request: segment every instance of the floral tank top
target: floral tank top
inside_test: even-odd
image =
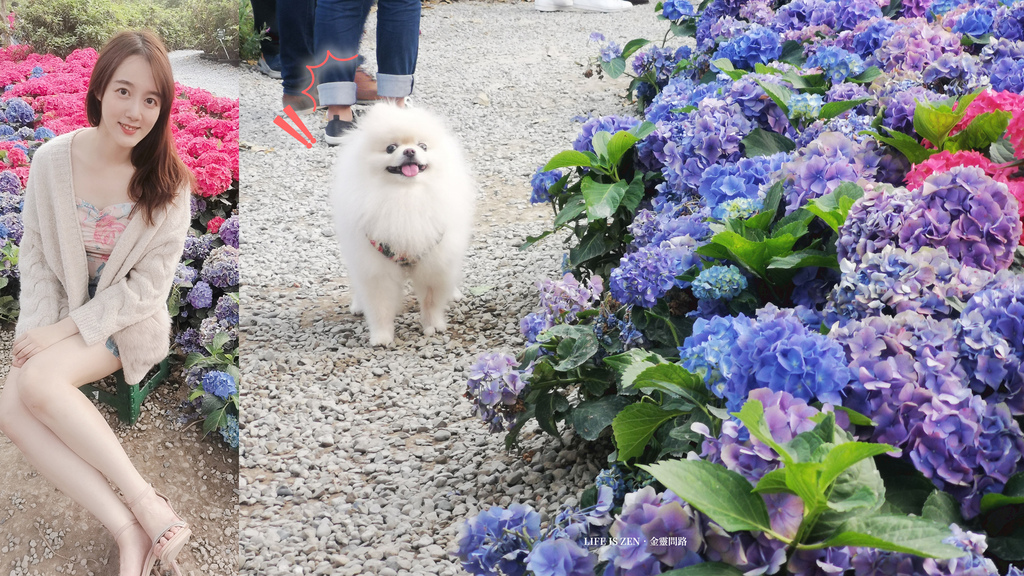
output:
[[[86,201],[76,198],[77,207],[81,231],[87,257],[91,288],[93,291],[101,272],[111,253],[120,235],[127,226],[134,203],[128,202],[114,204],[101,209]]]

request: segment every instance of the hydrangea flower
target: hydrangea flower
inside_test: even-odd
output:
[[[195,308],[207,308],[211,306],[212,302],[212,290],[210,284],[203,280],[199,280],[190,290],[185,300]]]
[[[990,32],[994,21],[992,11],[986,7],[979,7],[969,10],[967,13],[960,17],[952,28],[953,32],[972,36],[978,38]]]
[[[12,171],[8,170],[0,171],[0,193],[15,195],[20,195],[22,190],[20,178]]]
[[[491,432],[507,431],[514,427],[522,407],[517,408],[521,394],[527,389],[527,383],[532,369],[521,371],[516,368],[518,363],[513,356],[491,351],[480,356],[470,368],[467,384],[467,396],[474,402],[476,414],[489,424]]]
[[[214,312],[215,316],[220,323],[228,325],[237,325],[239,322],[239,303],[237,299],[229,294],[224,294],[218,300]]]
[[[528,506],[521,504],[512,504],[506,509],[495,505],[464,522],[460,529],[457,554],[465,570],[477,576],[523,576],[526,570],[524,561],[528,553],[528,542],[536,540],[540,534],[540,515]]]
[[[5,115],[8,122],[15,124],[28,125],[35,121],[35,113],[31,106],[26,103],[20,98],[12,98],[6,101]]]
[[[1012,169],[1004,168],[990,160],[979,152],[971,151],[959,151],[955,152],[943,151],[933,155],[926,160],[916,165],[907,173],[905,180],[908,188],[915,189],[920,188],[928,177],[934,174],[947,172],[951,168],[958,166],[972,166],[980,168],[989,176],[998,181],[1005,183]]]
[[[39,127],[34,130],[33,137],[36,141],[42,141],[51,139],[55,137],[56,135],[52,130],[46,127]]]
[[[599,53],[599,59],[604,63],[608,63],[622,55],[622,47],[612,41],[608,41],[601,49]]]
[[[551,197],[549,193],[550,188],[563,176],[562,171],[558,169],[549,171],[543,171],[543,166],[540,166],[535,172],[530,181],[532,190],[530,200],[532,204],[544,203],[550,201]]]
[[[204,391],[217,397],[226,400],[238,392],[234,377],[223,371],[214,370],[207,373],[202,380],[202,384]]]
[[[740,294],[748,285],[746,277],[742,275],[736,266],[730,265],[728,266],[714,266],[701,271],[692,283],[692,288],[694,296],[702,300],[714,300],[721,299],[730,300]]]
[[[172,285],[177,286],[185,284],[192,284],[198,275],[198,270],[183,263],[179,263],[176,269]]]
[[[580,151],[594,152],[592,144],[593,137],[597,132],[604,131],[613,135],[619,131],[627,131],[640,124],[639,120],[633,117],[612,115],[607,116],[591,118],[584,123],[581,129],[581,133],[573,143],[573,150]]]
[[[238,421],[237,417],[231,414],[225,414],[225,424],[219,428],[219,432],[226,443],[232,448],[237,449],[239,444],[239,434]]]
[[[596,559],[574,541],[566,538],[545,540],[535,545],[526,558],[526,569],[530,571],[536,576],[593,576],[596,563]]]
[[[633,305],[645,308],[651,308],[673,287],[685,288],[688,283],[675,279],[694,266],[699,266],[701,262],[695,251],[699,243],[691,237],[684,235],[663,241],[658,245],[645,246],[634,252],[626,254],[610,275],[609,287],[612,297],[622,304]]]
[[[185,354],[198,353],[202,353],[206,352],[199,333],[196,329],[190,327],[177,333],[174,338],[175,343],[180,346]]]
[[[1024,340],[1021,336],[1024,332],[1024,277],[1003,272],[988,286],[974,295],[968,302],[961,315],[960,320],[964,334],[961,345],[961,361],[969,377],[970,386],[975,393],[985,395],[990,401],[1006,402],[1014,416],[1024,415]]]
[[[995,181],[977,167],[954,167],[943,173],[938,173],[928,177],[920,188],[913,191],[911,199],[912,206],[904,215],[899,235],[900,245],[912,250],[925,246],[944,247],[952,257],[968,266],[993,272],[1007,268],[1011,262],[1022,231],[1017,202],[1009,193],[1006,185]]]
[[[552,316],[544,312],[535,312],[527,315],[520,322],[520,331],[527,343],[532,344],[537,341],[537,336],[544,331],[555,325]]]
[[[825,132],[793,156],[793,160],[782,165],[783,174],[787,174],[785,199],[787,214],[791,213],[804,205],[808,200],[822,196],[833,191],[843,182],[852,182],[873,177],[876,173],[881,158],[876,152],[873,143],[860,144],[837,132]]]
[[[714,164],[705,169],[701,177],[698,193],[704,198],[707,206],[714,208],[723,202],[742,198],[749,199],[757,199],[761,187],[771,183],[773,174],[772,159],[764,156],[753,158],[744,158],[735,163],[723,164]]]
[[[654,153],[660,163],[664,165],[662,172],[672,190],[686,191],[696,189],[705,170],[713,164],[736,162],[742,157],[741,142],[755,127],[744,115],[740,105],[715,98],[706,98],[697,105],[697,109],[690,113],[687,121],[671,125],[659,125],[658,132],[665,141],[664,147]]]
[[[793,95],[788,105],[789,109],[789,114],[791,118],[816,119],[819,114],[824,103],[824,99],[819,94],[803,93],[799,93]]]
[[[1005,57],[996,61],[989,71],[990,82],[993,89],[999,91],[1024,92],[1024,62]]]
[[[231,246],[225,245],[212,250],[208,258],[204,261],[200,276],[212,286],[220,288],[229,288],[237,285],[239,281],[238,249]]]
[[[782,52],[782,39],[776,32],[769,28],[753,24],[747,32],[732,39],[722,44],[714,55],[713,60],[727,58],[738,68],[749,70],[753,70],[757,63],[766,64],[779,58]]]
[[[703,516],[671,492],[658,493],[650,486],[626,495],[621,513],[611,526],[608,533],[618,541],[601,550],[600,560],[609,562],[610,574],[625,576],[636,573],[657,574],[662,572],[661,567],[680,568],[701,562],[698,552],[704,546]],[[661,545],[661,538],[681,538],[686,544]]]
[[[577,312],[591,309],[600,300],[600,296],[603,291],[603,279],[599,276],[592,276],[585,285],[581,283],[570,273],[566,273],[560,280],[545,279],[537,283],[540,296],[540,304],[544,312],[560,323],[570,323],[575,321]]]
[[[955,96],[961,96],[971,92],[984,81],[981,68],[977,59],[969,54],[943,54],[940,58],[928,65],[924,70],[922,76],[923,82],[939,92]]]
[[[920,18],[902,20],[880,46],[865,62],[866,66],[875,65],[887,73],[904,72],[921,72],[929,64],[937,60],[945,53],[959,54],[963,52],[959,35],[948,31],[940,26],[931,24]],[[912,2],[904,2],[904,10],[905,16]]]
[[[885,246],[896,242],[902,223],[902,216],[911,207],[911,194],[906,188],[895,188],[884,186],[870,186],[863,196],[854,202],[839,232],[839,239],[837,243],[837,255],[839,260],[848,260],[857,265],[868,253],[877,253]]]
[[[183,258],[195,261],[200,261],[204,260],[209,256],[215,236],[208,234],[200,236],[194,236],[190,235],[186,237],[183,253]]]
[[[217,232],[222,241],[226,244],[235,248],[239,248],[239,243],[240,221],[237,214],[233,214],[226,220],[222,224]]]
[[[836,84],[844,82],[847,78],[859,75],[865,70],[865,65],[860,56],[838,47],[832,46],[821,46],[807,61],[807,66],[821,68],[826,77]]]
[[[210,219],[207,223],[206,227],[209,234],[217,234],[221,226],[226,220],[222,217],[218,216]]]
[[[720,203],[716,206],[712,213],[712,217],[719,220],[732,219],[745,219],[750,217],[759,212],[763,207],[763,201],[758,198],[738,198]]]
[[[663,3],[663,16],[669,20],[677,21],[685,17],[691,17],[696,15],[693,5],[689,0],[669,0]]]

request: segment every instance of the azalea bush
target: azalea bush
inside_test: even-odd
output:
[[[174,344],[188,359],[183,373],[190,390],[186,419],[203,416],[205,433],[219,430],[227,442],[237,448],[238,371],[237,346],[239,271],[238,168],[238,100],[216,97],[201,89],[176,85],[177,97],[172,104],[171,127],[178,154],[195,175],[198,183],[190,200],[193,220],[167,305],[174,321]],[[91,49],[74,50],[66,59],[32,52],[30,47],[17,45],[0,50],[0,137],[0,239],[4,243],[0,253],[0,316],[11,322],[16,321],[18,296],[17,259],[22,230],[20,215],[32,155],[46,140],[88,125],[84,107],[88,81],[98,53]],[[204,378],[211,370],[224,376]]]
[[[467,394],[477,414],[512,448],[529,421],[553,436],[570,430],[587,443],[611,438],[615,473],[627,479],[649,471],[652,481],[609,491],[607,470],[579,502],[544,524],[528,506],[494,507],[464,523],[457,556],[472,574],[590,575],[811,574],[1022,574],[1010,564],[1024,562],[1024,323],[1024,160],[1024,2],[706,0],[698,8],[684,0],[656,5],[668,31],[656,40],[638,39],[618,44],[597,33],[599,75],[632,77],[627,96],[640,114],[588,119],[572,147],[539,167],[532,179],[531,201],[551,204],[553,225],[524,248],[560,231],[567,249],[562,279],[539,281],[540,308],[520,321],[526,349],[515,355],[499,350],[480,356],[470,369]]]

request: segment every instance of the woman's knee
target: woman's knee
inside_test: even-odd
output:
[[[38,415],[46,414],[53,402],[58,401],[60,384],[63,378],[52,369],[52,364],[44,361],[37,355],[27,361],[21,368],[17,384],[17,392],[21,403],[32,413]]]
[[[10,374],[7,379],[3,389],[0,393],[0,430],[13,441],[16,441],[16,436],[20,428],[18,424],[19,420],[23,417],[25,408],[18,397],[17,392],[18,381],[16,375]]]

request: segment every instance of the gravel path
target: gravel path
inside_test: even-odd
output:
[[[464,299],[449,313],[450,330],[442,336],[423,338],[410,295],[396,327],[396,347],[370,348],[364,321],[347,313],[350,291],[331,230],[326,194],[333,153],[321,142],[308,150],[271,123],[280,110],[280,85],[252,70],[241,76],[242,131],[243,227],[243,435],[239,485],[241,573],[251,574],[464,574],[451,554],[463,519],[490,505],[529,502],[546,516],[592,481],[605,457],[527,430],[522,441],[530,457],[505,453],[501,435],[489,435],[464,398],[466,370],[478,354],[491,350],[520,351],[518,320],[537,304],[536,280],[557,275],[562,248],[555,240],[521,253],[515,246],[528,235],[539,233],[552,218],[548,208],[528,206],[529,177],[537,166],[570,144],[581,126],[573,117],[626,112],[621,97],[627,82],[583,78],[582,73],[597,47],[587,39],[596,30],[619,43],[663,30],[649,4],[623,14],[538,13],[530,3],[456,3],[423,10],[415,105],[441,112],[462,141],[480,183],[474,239],[468,257]],[[324,126],[323,115],[304,115],[305,123],[319,140]]]

